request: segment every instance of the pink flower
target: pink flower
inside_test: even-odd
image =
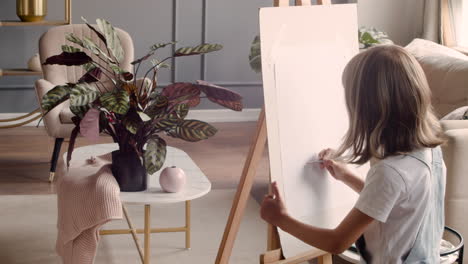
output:
[[[93,142],[97,142],[99,138],[99,124],[100,110],[93,108],[91,108],[85,115],[81,121],[80,124],[80,132],[82,136],[89,140]]]

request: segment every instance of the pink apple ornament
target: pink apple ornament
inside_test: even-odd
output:
[[[180,168],[178,168],[174,166],[170,167],[166,167],[163,171],[161,171],[159,180],[161,188],[166,192],[173,193],[175,193],[181,191],[184,187],[186,183],[186,176],[184,171]]]

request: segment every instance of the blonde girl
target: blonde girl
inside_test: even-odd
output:
[[[264,220],[313,246],[332,253],[341,253],[355,243],[361,256],[361,263],[439,263],[439,246],[444,226],[445,166],[443,162],[440,146],[444,140],[438,121],[433,113],[430,101],[431,95],[424,72],[414,57],[402,48],[393,44],[371,48],[355,56],[347,65],[343,74],[343,82],[350,125],[342,144],[336,151],[329,149],[322,150],[319,155],[323,162],[320,168],[327,169],[334,178],[343,182],[358,193],[359,197],[354,207],[335,229],[323,229],[300,222],[289,215],[285,207],[276,183],[272,184],[273,195],[266,196],[261,206],[261,215]],[[364,181],[347,168],[346,163],[363,164],[371,160],[371,167]]]

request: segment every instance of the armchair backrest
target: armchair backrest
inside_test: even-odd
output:
[[[79,38],[87,37],[94,41],[102,50],[106,51],[105,44],[99,39],[95,33],[84,24],[75,24],[71,25],[60,26],[52,28],[42,35],[39,41],[39,51],[41,63],[44,63],[47,58],[61,53],[61,46],[65,44],[68,45],[78,47],[78,46],[66,40],[65,37],[66,33],[72,33]],[[83,67],[79,66],[46,65],[45,65],[42,65],[44,79],[56,85],[68,83],[74,83],[85,74]],[[125,56],[121,64],[121,68],[130,72],[132,72],[132,65],[130,64],[134,58],[134,49],[132,39],[128,33],[120,29],[116,28],[117,33],[121,41]],[[96,55],[85,52],[98,62],[99,60]]]

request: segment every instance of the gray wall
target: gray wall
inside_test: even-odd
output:
[[[204,59],[200,57],[179,58],[174,72],[168,71],[160,75],[159,83],[167,83],[173,81],[192,81],[198,79],[204,79],[232,89],[243,95],[246,108],[257,108],[263,105],[263,97],[260,76],[252,72],[248,64],[248,55],[251,41],[258,32],[258,7],[271,6],[272,0],[245,0],[241,1],[225,0],[106,0],[73,0],[73,23],[81,23],[80,17],[84,16],[90,21],[100,18],[108,19],[116,26],[128,31],[133,36],[136,56],[143,56],[152,43],[177,39],[179,46],[199,44],[204,41],[224,44],[224,49],[220,52],[207,55]],[[406,44],[420,33],[422,25],[422,0],[360,0],[359,7],[360,25],[373,25],[388,32],[400,44]],[[29,57],[37,52],[37,40],[49,27],[0,27],[0,68],[24,68]],[[0,81],[0,113],[28,112],[37,106],[33,88],[35,77],[2,77]],[[9,0],[0,2],[0,19],[16,19],[15,1]],[[48,19],[61,19],[63,12],[63,0],[48,0],[49,6]],[[214,108],[217,106],[205,101],[198,107],[202,109]],[[348,0],[335,0],[341,3]],[[166,54],[162,53],[161,56],[169,54],[169,48]],[[380,2],[378,8],[374,2]],[[402,20],[402,9],[404,15]]]

